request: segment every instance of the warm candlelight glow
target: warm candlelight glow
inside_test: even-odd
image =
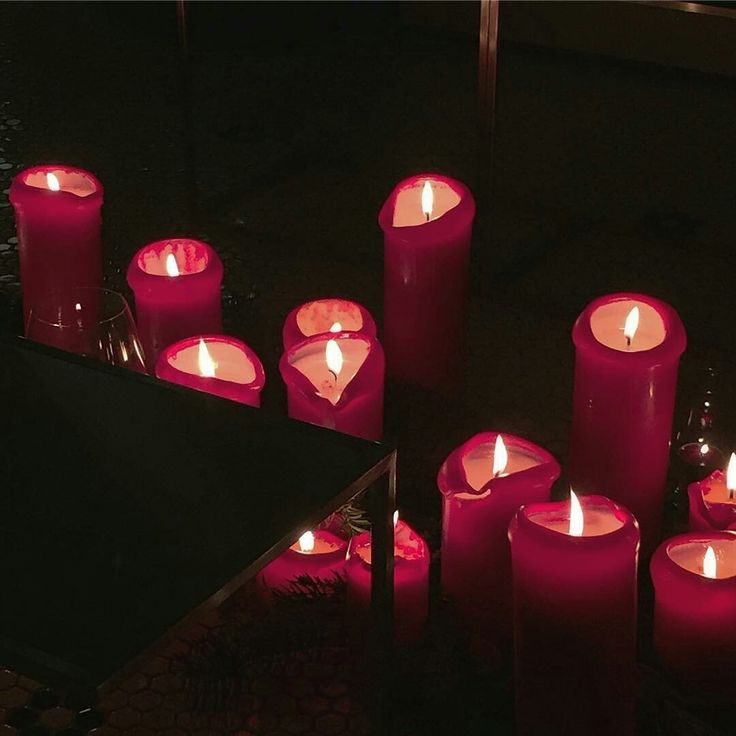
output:
[[[430,220],[433,212],[434,200],[434,195],[429,180],[426,180],[422,190],[421,201],[422,211],[427,221]]]
[[[166,258],[165,266],[168,276],[173,277],[178,277],[180,273],[175,255],[173,253],[169,253]]]
[[[341,373],[343,365],[343,354],[336,340],[329,340],[326,345],[325,352],[325,358],[328,370],[335,375],[335,379]]]
[[[733,499],[736,494],[736,453],[732,452],[728,463],[726,475],[726,484],[729,499]]]
[[[568,534],[571,536],[575,536],[579,537],[583,535],[584,527],[584,520],[582,508],[576,495],[572,489],[570,491],[570,513]]]
[[[48,189],[52,191],[60,191],[60,184],[58,179],[55,174],[51,173],[46,173],[46,180]]]
[[[627,340],[627,344],[630,345],[638,329],[640,314],[638,306],[636,306],[631,309],[626,318],[624,328],[624,336]]]
[[[305,553],[309,553],[313,551],[315,546],[315,540],[314,535],[311,531],[307,531],[299,537],[298,543],[301,552]]]
[[[713,579],[717,578],[717,564],[714,549],[709,545],[708,545],[703,561],[703,575],[708,578]]]
[[[199,372],[202,377],[215,377],[215,371],[217,365],[211,356],[204,340],[200,339],[199,343],[198,358],[198,364]]]
[[[503,475],[508,463],[508,453],[504,442],[500,434],[496,436],[493,458],[493,462],[492,477],[495,478]]]
[[[397,524],[399,519],[399,513],[398,509],[394,511],[393,518],[393,524],[394,528]]]
[[[336,322],[331,325],[329,332],[334,333],[338,333],[342,331],[342,326],[340,322]]]

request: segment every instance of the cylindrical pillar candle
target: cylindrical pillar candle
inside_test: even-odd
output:
[[[577,500],[573,495],[570,501],[533,504],[520,508],[509,527],[513,573],[515,673],[517,732],[521,736],[544,734],[551,736],[630,735],[634,733],[637,586],[638,524],[630,513],[605,497],[589,496]]]
[[[389,373],[398,379],[431,388],[446,387],[458,376],[464,329],[464,316],[471,232],[475,211],[475,202],[469,189],[458,180],[436,174],[423,174],[406,179],[395,187],[379,213],[379,224],[384,233],[384,337]]]
[[[285,350],[309,337],[321,334],[343,332],[359,332],[374,338],[376,337],[376,325],[370,313],[358,303],[343,299],[333,298],[326,298],[309,302],[293,309],[286,318],[283,329],[283,346]]]
[[[265,382],[265,373],[261,362],[256,354],[239,339],[223,335],[201,335],[179,341],[168,347],[160,354],[156,367],[156,376],[160,379],[212,394],[254,407],[260,407],[260,394]]]
[[[45,165],[26,169],[15,176],[9,189],[9,198],[14,208],[17,226],[25,327],[31,305],[51,292],[61,292],[76,287],[100,287],[102,282],[101,227],[101,208],[103,201],[103,186],[95,176],[85,170],[59,165]]]
[[[394,621],[397,640],[406,643],[416,642],[420,637],[428,616],[428,601],[430,556],[427,544],[423,538],[402,520],[397,520],[394,527]],[[345,570],[349,603],[360,624],[369,616],[371,597],[371,536],[368,531],[351,538]]]
[[[541,447],[513,435],[484,432],[474,436],[450,454],[440,469],[437,482],[443,497],[441,574],[443,594],[451,600],[453,607],[465,625],[470,626],[474,640],[482,647],[481,641],[487,639],[499,644],[511,641],[511,568],[507,526],[521,505],[549,500],[551,486],[560,475],[560,468],[554,457]]]
[[[262,570],[259,574],[259,580],[268,590],[286,590],[300,577],[305,576],[326,581],[343,576],[346,553],[348,545],[345,540],[326,530],[306,531],[298,541]]]
[[[668,463],[679,359],[686,346],[685,330],[676,312],[667,304],[645,295],[621,293],[598,298],[587,307],[576,321],[572,333],[576,351],[575,377],[570,454],[570,481],[575,491],[583,494],[601,493],[621,503],[634,513],[641,526],[643,550],[651,554],[659,537]]]
[[[688,686],[702,689],[713,695],[734,699],[734,680],[736,676],[736,533],[729,531],[683,533],[662,543],[651,560],[651,574],[655,590],[654,641],[658,655],[667,667]]]
[[[311,337],[293,346],[284,353],[280,361],[280,371],[287,388],[289,417],[371,440],[380,440],[383,428],[384,356],[378,341],[364,334],[344,332]]]
[[[725,473],[719,469],[703,480],[688,485],[689,514],[689,525],[690,531],[699,531],[722,530],[730,528],[736,529],[736,454],[732,453]]]
[[[137,324],[149,366],[152,370],[162,349],[181,339],[195,335],[220,333],[222,329],[220,287],[223,275],[222,262],[214,250],[206,243],[192,239],[174,238],[150,243],[142,248],[134,255],[127,272],[128,283],[135,296]]]

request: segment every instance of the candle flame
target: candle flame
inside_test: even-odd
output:
[[[421,199],[421,203],[422,211],[428,221],[430,220],[433,212],[434,197],[432,188],[429,180],[426,180],[422,190]]]
[[[198,362],[198,366],[201,377],[215,377],[215,371],[217,367],[217,363],[213,360],[203,339],[199,340]]]
[[[55,174],[51,173],[47,173],[46,176],[47,186],[49,190],[54,191],[60,191],[60,183],[58,179]]]
[[[314,550],[315,542],[314,534],[310,531],[307,531],[299,537],[298,543],[301,552],[308,553],[312,552]]]
[[[717,575],[717,565],[715,553],[713,547],[708,544],[703,561],[703,575],[708,578],[715,579]]]
[[[582,508],[576,495],[572,489],[570,491],[570,514],[568,535],[579,537],[583,535],[584,527],[584,518]]]
[[[335,377],[339,376],[343,366],[343,354],[336,340],[332,339],[327,342],[325,350],[325,358],[328,370],[333,373]]]
[[[332,333],[338,333],[342,331],[342,326],[340,322],[336,322],[331,326],[329,331]]]
[[[495,478],[503,474],[507,466],[508,460],[508,453],[501,435],[498,433],[495,443],[493,456],[492,477]]]
[[[633,340],[638,328],[640,314],[638,306],[634,306],[627,315],[624,327],[624,336],[630,344]]]
[[[165,266],[168,276],[173,277],[178,277],[180,273],[176,259],[173,253],[169,253],[166,258]]]
[[[398,509],[394,511],[393,516],[393,525],[395,528],[397,524],[399,519],[399,513]]]
[[[733,496],[736,489],[736,453],[732,452],[728,463],[726,475],[726,486],[729,493],[729,497]]]

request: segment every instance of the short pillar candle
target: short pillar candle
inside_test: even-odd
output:
[[[679,359],[686,346],[685,330],[676,312],[668,305],[654,298],[638,294],[620,293],[599,298],[592,302],[577,319],[572,332],[576,353],[569,473],[572,487],[581,494],[600,493],[620,502],[636,516],[641,528],[643,550],[650,555],[659,539],[670,444]]]
[[[158,378],[254,407],[260,407],[260,395],[265,383],[265,373],[261,362],[256,354],[243,342],[235,338],[221,335],[194,336],[178,342],[164,349],[157,362],[155,372]]]
[[[731,453],[726,472],[716,470],[703,480],[688,485],[689,516],[689,531],[700,531],[736,529],[736,453]]]
[[[571,501],[531,504],[520,509],[509,526],[513,573],[515,670],[517,733],[521,736],[545,734],[552,736],[633,735],[635,698],[638,525],[632,514],[605,497],[589,496],[578,500],[571,494]]]
[[[259,580],[266,589],[286,591],[299,577],[308,576],[312,578],[327,581],[343,576],[348,542],[327,530],[307,531],[280,556],[266,566],[259,574]]]
[[[655,591],[654,630],[655,648],[661,660],[683,684],[719,697],[734,700],[734,680],[736,676],[736,533],[729,531],[693,532],[676,536],[662,543],[651,559],[651,573]]]
[[[358,303],[344,299],[334,298],[324,298],[306,303],[292,310],[286,318],[283,328],[283,345],[284,351],[312,336],[329,333],[348,332],[359,332],[375,338],[377,333],[374,319],[368,311]]]
[[[103,201],[103,186],[95,176],[85,170],[59,165],[44,165],[23,170],[15,176],[9,189],[9,198],[14,208],[16,218],[23,299],[24,325],[27,326],[28,314],[33,304],[51,292],[62,292],[78,287],[100,287],[102,283],[101,225],[101,208]]]
[[[474,641],[491,639],[497,645],[511,642],[511,567],[508,534],[509,523],[521,505],[549,500],[551,486],[560,475],[560,467],[552,455],[542,448],[514,435],[484,432],[476,435],[452,452],[440,468],[437,481],[443,502],[441,568],[442,590],[465,625],[470,626]]]
[[[131,260],[127,273],[128,284],[134,292],[137,324],[149,367],[153,370],[161,350],[179,340],[194,335],[221,333],[222,329],[220,288],[223,276],[222,262],[214,250],[206,243],[194,239],[172,238],[151,243],[140,249]]]
[[[384,234],[384,338],[389,374],[400,380],[432,388],[444,388],[454,383],[460,371],[471,233],[475,211],[475,202],[469,189],[458,180],[436,174],[423,174],[403,180],[394,188],[379,213],[379,224]]]
[[[288,412],[291,418],[322,426],[370,440],[380,440],[383,432],[384,358],[379,342],[365,334],[344,332],[311,337],[293,346],[284,353],[280,361],[280,371],[287,388]]]
[[[406,643],[416,642],[421,636],[428,617],[429,570],[430,558],[428,546],[425,540],[407,524],[395,516],[394,535],[394,621],[397,640]],[[371,536],[368,531],[351,538],[345,570],[349,604],[361,625],[369,617],[371,598]]]

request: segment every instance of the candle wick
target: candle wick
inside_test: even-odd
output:
[[[333,371],[330,369],[328,369],[328,372],[332,375],[336,386],[338,379],[337,373]]]
[[[431,217],[431,215],[429,212],[425,212],[426,223],[427,222],[429,222]]]
[[[630,336],[626,336],[627,345],[627,349],[631,347],[631,338]]]

